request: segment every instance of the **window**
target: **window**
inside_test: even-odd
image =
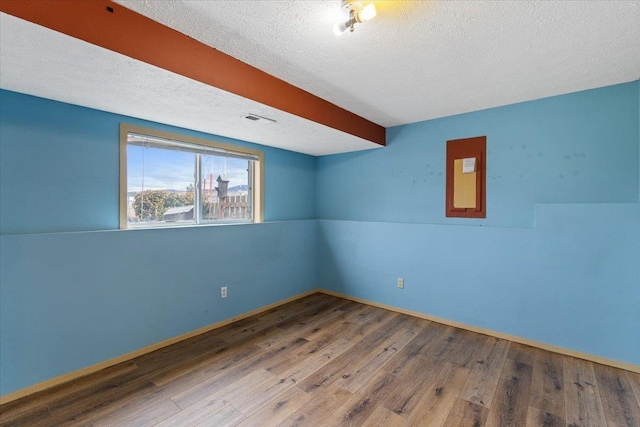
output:
[[[129,125],[120,125],[120,228],[142,228],[162,226],[189,225],[223,223],[262,222],[262,152],[257,150],[150,130]]]

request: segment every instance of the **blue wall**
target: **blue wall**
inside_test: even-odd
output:
[[[220,226],[141,230],[41,234],[0,236],[2,267],[0,271],[0,380],[2,395],[42,381],[134,351],[143,347],[252,310],[314,288],[316,272],[316,220],[302,220],[249,225]],[[223,300],[219,297],[220,286],[229,286],[229,297]]]
[[[384,149],[373,150],[319,158],[317,168],[318,217],[325,219],[390,222],[489,225],[505,227],[532,227],[534,222],[534,205],[538,203],[613,203],[638,201],[638,82],[582,92],[387,129],[388,146]],[[444,217],[445,170],[444,166],[446,140],[487,135],[487,218],[482,220],[453,219]]]
[[[74,371],[292,296],[316,287],[315,157],[264,147],[6,91],[0,91],[0,386],[2,395],[66,373]],[[259,148],[264,151],[265,173],[265,220],[278,222],[249,225],[215,226],[146,230],[118,230],[119,122]],[[225,301],[219,298],[219,287],[229,286],[229,296]]]
[[[639,82],[624,84],[388,129],[387,149],[319,158],[317,165],[317,187],[319,226],[319,278],[321,287],[342,293],[604,357],[640,365],[640,283],[639,126]],[[478,220],[444,218],[444,164],[446,140],[486,134],[488,147],[487,218]],[[405,290],[395,288],[396,277],[405,277]]]
[[[315,157],[146,121],[7,91],[0,90],[0,179],[3,184],[0,189],[0,234],[14,234],[118,229],[119,224],[119,124],[126,123],[196,137],[260,149],[264,152],[265,182],[265,221],[273,221],[315,218]]]
[[[320,286],[335,291],[621,361],[640,364],[640,130],[640,84],[635,82],[389,129],[387,149],[317,158],[265,147],[266,198],[265,224],[120,231],[118,227],[118,128],[120,122],[241,144],[246,143],[0,90],[0,394],[6,394]],[[444,217],[444,158],[445,140],[487,134],[488,146],[487,220],[448,219]],[[219,286],[229,285],[229,299],[218,298]],[[406,289],[396,289],[395,278],[405,277]]]

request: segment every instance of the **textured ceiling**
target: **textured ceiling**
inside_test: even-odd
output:
[[[162,1],[118,0],[121,4],[372,121],[387,127],[640,79],[640,1],[375,1],[379,14],[372,21],[356,26],[356,31],[337,38],[330,29],[340,13],[340,0],[235,1]]]
[[[322,155],[375,148],[379,145],[354,136],[181,76],[3,13],[0,17],[0,88],[134,117],[314,155]],[[256,123],[242,118],[249,113],[275,119],[275,124]]]
[[[640,79],[640,1],[375,1],[379,16],[338,38],[330,28],[341,17],[340,0],[222,1],[118,0],[123,5],[380,125],[387,127]],[[314,155],[320,155],[375,148],[376,144],[203,84],[5,14],[0,14],[0,87],[6,89]],[[259,125],[240,118],[250,112],[279,120],[276,125]]]

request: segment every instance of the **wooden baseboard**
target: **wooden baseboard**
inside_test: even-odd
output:
[[[320,292],[319,288],[300,294],[285,299],[233,317],[163,341],[153,344],[132,352],[100,363],[47,380],[2,396],[0,396],[0,405],[2,405],[21,398],[44,390],[70,381],[96,372],[106,368],[135,358],[145,354],[193,337],[227,325],[234,322],[256,315],[282,305],[305,297]]]
[[[538,348],[556,353],[626,370],[640,374],[640,366],[575,351],[552,345],[462,323],[392,306],[323,289],[314,289],[251,311],[148,346],[127,354],[75,371],[59,376],[0,397],[0,405],[4,404],[87,375],[176,343],[261,313],[284,304],[297,300],[316,293],[321,293],[404,314],[450,326]]]
[[[392,306],[323,289],[320,289],[319,292],[329,295],[380,308],[400,313],[446,325],[514,342],[538,348],[563,355],[577,358],[637,373],[640,373],[640,366],[628,363],[567,349],[560,347],[544,343],[531,340],[517,336],[503,333],[458,322]]]

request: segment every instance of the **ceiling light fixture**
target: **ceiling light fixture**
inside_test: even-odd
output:
[[[370,3],[364,6],[362,1],[342,0],[342,9],[349,12],[349,20],[337,22],[333,27],[333,31],[336,36],[341,36],[348,28],[352,33],[355,29],[354,27],[356,23],[362,23],[376,17],[376,9],[374,3]]]

